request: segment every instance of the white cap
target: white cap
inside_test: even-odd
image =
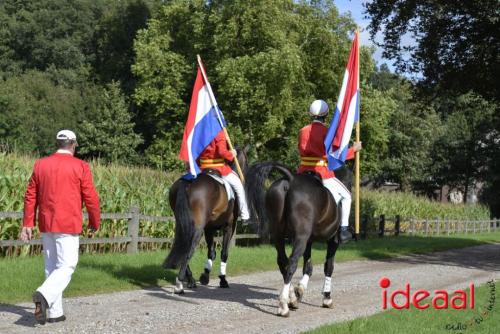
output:
[[[57,133],[56,138],[58,140],[75,140],[76,142],[76,136],[74,132],[70,130],[62,130]]]
[[[323,116],[327,115],[329,109],[328,105],[325,101],[321,100],[315,100],[310,106],[309,113],[314,116]]]

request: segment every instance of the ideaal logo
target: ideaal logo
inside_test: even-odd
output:
[[[468,329],[472,329],[474,326],[478,326],[489,317],[493,310],[495,306],[496,298],[496,288],[495,283],[492,279],[486,283],[489,289],[489,298],[487,302],[486,306],[480,307],[479,312],[464,322],[449,323],[445,325],[445,329],[451,331],[458,334],[462,333]]]
[[[410,283],[406,283],[404,289],[396,290],[392,291],[389,296],[387,290],[390,286],[391,282],[386,276],[380,279],[379,284],[382,289],[382,308],[387,309],[388,303],[395,309],[410,309],[410,302],[415,308],[423,310],[428,308],[432,305],[434,309],[438,310],[451,308],[459,310],[474,309],[474,296],[475,288],[473,283],[470,283],[469,290],[469,294],[463,290],[454,290],[451,294],[444,290],[435,290],[433,295],[427,290],[423,289],[419,289],[413,292],[411,290]],[[399,296],[401,296],[404,302],[402,304],[398,304],[395,299]],[[432,296],[431,303],[423,303],[425,298]]]

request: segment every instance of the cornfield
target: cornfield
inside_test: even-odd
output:
[[[133,206],[139,207],[142,214],[154,216],[172,216],[168,201],[168,193],[169,187],[179,175],[175,173],[166,173],[146,168],[102,164],[97,161],[91,161],[91,168],[93,172],[95,185],[100,195],[102,212],[120,213],[127,212]],[[387,217],[398,215],[404,218],[417,218],[471,220],[484,220],[489,219],[489,212],[487,207],[480,205],[456,205],[433,202],[428,199],[405,193],[371,191],[363,189],[361,193],[361,215],[373,219],[384,213]],[[0,153],[0,211],[22,211],[24,194],[32,169],[35,159],[29,157],[10,154]],[[141,222],[139,234],[143,236],[173,238],[174,223]],[[96,237],[127,237],[127,220],[104,220]],[[17,239],[20,231],[21,221],[14,219],[1,219],[0,224],[0,240]],[[40,246],[25,246],[0,250],[0,255],[18,255],[39,253]],[[122,251],[126,248],[124,244],[90,245],[82,246],[87,251],[95,252]],[[154,249],[158,245],[148,244],[141,244],[141,249]]]
[[[168,203],[168,193],[170,185],[174,182],[178,175],[174,173],[166,173],[146,168],[102,164],[98,161],[91,161],[91,167],[96,187],[100,197],[101,211],[115,213],[128,212],[133,205],[140,208],[142,214],[154,216],[173,216]],[[23,211],[24,192],[25,192],[35,159],[14,154],[0,153],[0,211]],[[173,238],[174,223],[140,222],[140,236],[161,237]],[[127,220],[104,220],[96,237],[127,237]],[[0,239],[18,239],[21,223],[19,219],[1,219],[0,224]],[[37,253],[41,250],[39,246],[24,246],[0,251],[0,255],[9,255],[15,253],[19,255]],[[124,249],[125,244],[115,244],[111,245],[84,245],[86,251],[102,252],[107,251],[120,251]],[[152,249],[153,245],[141,245],[142,248]]]

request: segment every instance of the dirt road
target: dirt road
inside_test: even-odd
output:
[[[218,280],[215,275],[208,287],[201,286],[181,296],[173,295],[171,287],[150,289],[65,299],[65,309],[68,320],[59,324],[35,325],[32,314],[33,304],[0,305],[0,333],[33,333],[35,326],[37,333],[227,333],[295,333],[321,325],[375,313],[381,311],[381,290],[377,283],[382,276],[388,276],[392,282],[391,287],[403,288],[405,282],[410,282],[413,287],[431,290],[466,288],[471,281],[478,285],[490,279],[500,279],[500,243],[430,254],[409,256],[377,261],[355,261],[336,264],[333,279],[334,310],[321,308],[321,290],[323,282],[323,266],[316,266],[307,292],[299,310],[292,312],[289,318],[276,317],[278,290],[282,285],[281,275],[276,271],[229,278],[230,289],[217,288]],[[294,283],[301,277],[297,273]]]

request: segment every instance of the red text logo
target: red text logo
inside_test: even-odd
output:
[[[409,309],[411,304],[416,308],[421,310],[426,309],[432,306],[435,309],[447,309],[450,307],[454,309],[474,309],[474,284],[470,282],[468,294],[465,290],[456,290],[451,293],[445,290],[435,290],[432,295],[428,290],[420,289],[413,291],[411,290],[410,283],[406,283],[404,289],[396,290],[393,291],[389,294],[387,290],[390,286],[391,282],[388,277],[382,277],[379,282],[380,286],[382,289],[382,308],[387,309],[389,303],[395,309]],[[428,297],[432,298],[430,303],[423,301]],[[395,301],[398,296],[403,297],[399,299],[400,305]]]

